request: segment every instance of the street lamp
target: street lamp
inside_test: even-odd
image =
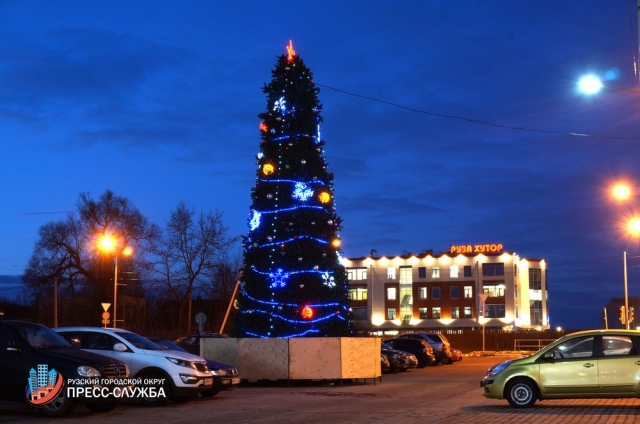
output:
[[[630,329],[630,319],[628,299],[628,288],[627,265],[627,252],[623,251],[623,269],[624,291],[624,310],[621,317],[626,329]],[[634,190],[627,184],[622,182],[614,185],[611,190],[611,196],[618,201],[628,201],[634,194]],[[634,215],[627,218],[624,224],[624,233],[632,238],[636,238],[640,236],[640,218]]]
[[[611,86],[603,84],[601,79],[594,75],[587,75],[578,80],[578,89],[583,93],[588,95],[592,95],[596,94],[603,88],[612,89],[612,90],[629,92],[640,95],[640,90],[629,89],[618,87]]]
[[[120,253],[126,256],[130,256],[133,252],[132,247],[126,246],[121,250],[119,251],[116,241],[111,235],[105,234],[99,239],[98,247],[102,250],[108,252],[114,252],[115,263],[114,270],[114,292],[113,301],[114,305],[113,316],[113,328],[116,328],[117,322],[117,308],[118,264],[118,257]]]

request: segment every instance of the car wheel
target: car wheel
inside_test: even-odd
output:
[[[508,401],[512,407],[519,408],[527,408],[531,407],[535,404],[537,396],[537,389],[534,383],[529,380],[521,379],[515,379],[507,384],[504,396]]]
[[[448,363],[448,365],[452,364],[452,360],[449,358],[443,358],[441,361],[441,363],[447,365]]]
[[[171,388],[168,379],[162,374],[158,372],[150,372],[140,377],[144,380],[153,380],[160,381],[162,383],[146,385],[142,388],[145,393],[147,388],[151,389],[156,393],[148,392],[149,396],[145,397],[140,397],[141,404],[148,406],[160,406],[166,404],[167,398],[171,396]],[[159,396],[152,396],[153,393]]]
[[[219,392],[220,391],[213,389],[212,389],[199,393],[204,397],[212,397],[218,394]]]
[[[105,402],[103,403],[98,403],[88,404],[86,405],[87,409],[95,413],[103,413],[108,412],[116,408],[117,404],[116,402]]]
[[[77,405],[77,400],[67,397],[65,387],[63,387],[59,395],[52,401],[38,408],[40,413],[48,417],[55,418],[64,416],[69,414],[73,412]]]

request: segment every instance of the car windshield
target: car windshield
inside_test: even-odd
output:
[[[13,328],[34,348],[46,348],[55,347],[72,348],[71,344],[69,343],[57,333],[45,326],[33,323],[14,321],[5,321],[5,324]]]
[[[136,347],[141,349],[152,350],[162,350],[160,346],[146,338],[135,333],[129,332],[117,332],[115,333],[126,340]]]

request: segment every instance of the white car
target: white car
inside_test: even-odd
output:
[[[177,402],[184,402],[197,397],[199,393],[210,389],[213,384],[213,379],[205,359],[188,353],[164,350],[155,343],[133,332],[117,328],[83,327],[61,327],[53,329],[73,345],[78,348],[110,357],[126,363],[130,370],[132,380],[143,383],[139,392],[141,402],[146,405],[153,406],[165,403],[167,398]]]

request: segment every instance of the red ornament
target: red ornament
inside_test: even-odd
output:
[[[267,132],[268,130],[268,128],[265,122],[263,122],[265,121],[261,122],[259,127],[262,132]]]
[[[309,319],[313,317],[313,310],[311,307],[307,306],[304,306],[301,312],[301,316],[305,319]]]

